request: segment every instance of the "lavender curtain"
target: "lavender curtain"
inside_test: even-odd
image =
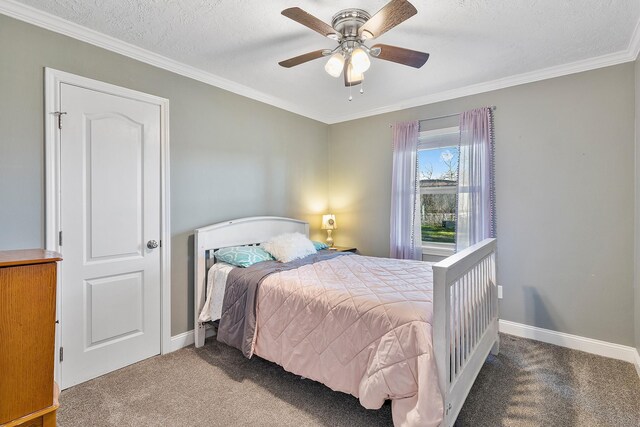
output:
[[[390,253],[392,258],[420,260],[422,256],[419,202],[419,191],[417,159],[417,150],[419,126],[418,120],[413,122],[396,123],[393,127],[393,161],[390,236]]]
[[[495,202],[494,179],[494,147],[493,114],[491,108],[485,107],[461,113],[460,125],[459,168],[458,175],[457,234],[456,249],[459,251],[489,237],[495,237]]]

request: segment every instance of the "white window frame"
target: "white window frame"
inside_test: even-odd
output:
[[[443,128],[433,130],[423,131],[419,132],[418,145],[418,151],[429,149],[434,149],[448,147],[452,146],[452,141],[456,141],[459,137],[459,126]],[[455,254],[455,243],[426,242],[422,242],[422,255],[428,255],[446,257]],[[444,193],[452,193],[451,189],[442,188],[431,192],[430,194],[439,192]],[[423,193],[421,188],[421,195]]]

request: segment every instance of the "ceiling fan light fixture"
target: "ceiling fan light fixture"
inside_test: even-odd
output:
[[[339,77],[342,72],[344,65],[345,59],[341,52],[337,52],[331,56],[325,65],[325,71],[330,75],[335,78]]]
[[[429,58],[430,54],[400,47],[380,44],[369,47],[365,44],[369,40],[377,38],[408,19],[417,14],[417,9],[407,0],[386,0],[389,2],[373,15],[364,10],[356,8],[350,8],[342,10],[333,15],[330,25],[312,15],[298,7],[292,7],[282,11],[282,15],[320,34],[336,41],[339,45],[333,49],[321,49],[278,62],[281,67],[290,68],[323,57],[329,57],[325,65],[325,71],[330,75],[336,78],[343,76],[345,86],[349,87],[350,95],[352,86],[364,84],[364,74],[371,66],[371,57],[416,68],[421,68]]]
[[[357,72],[354,67],[352,62],[350,62],[348,66],[346,68],[346,82],[350,85],[356,85],[361,83],[364,79],[364,74],[361,72]]]
[[[355,48],[352,53],[350,62],[353,68],[353,72],[361,74],[368,70],[370,66],[370,60],[366,52],[361,48]]]

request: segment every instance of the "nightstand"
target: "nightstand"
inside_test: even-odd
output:
[[[327,249],[338,252],[350,252],[355,253],[357,252],[357,248],[353,247],[347,247],[335,246]]]

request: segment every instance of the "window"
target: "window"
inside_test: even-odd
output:
[[[459,127],[441,129],[421,132],[419,137],[418,154],[418,170],[420,182],[420,204],[423,254],[450,256],[455,250],[458,171],[458,157]]]

